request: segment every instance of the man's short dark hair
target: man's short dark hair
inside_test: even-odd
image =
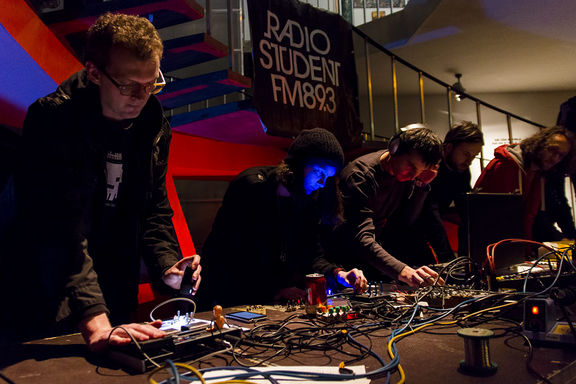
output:
[[[442,159],[443,150],[442,141],[434,132],[427,128],[416,128],[412,129],[409,129],[400,133],[390,141],[398,140],[397,147],[392,155],[400,155],[415,151],[421,156],[426,165],[435,165]]]
[[[112,48],[119,48],[124,49],[137,58],[141,60],[146,60],[156,58],[161,59],[163,51],[163,43],[156,29],[148,19],[141,17],[123,14],[118,14],[106,13],[98,18],[88,30],[85,57],[85,61],[93,62],[98,68],[105,68],[109,62],[110,55]]]
[[[473,123],[469,121],[460,121],[452,126],[452,128],[447,133],[444,140],[444,145],[448,144],[452,144],[455,146],[461,143],[479,143],[484,145],[483,132],[479,129],[478,125]]]

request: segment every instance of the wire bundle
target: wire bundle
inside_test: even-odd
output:
[[[343,380],[386,377],[387,383],[397,371],[400,377],[398,383],[405,382],[405,374],[400,362],[397,343],[408,336],[424,330],[428,332],[448,332],[454,335],[454,327],[469,328],[489,324],[495,338],[507,337],[506,342],[514,338],[522,338],[524,347],[516,348],[525,353],[527,370],[541,380],[546,381],[531,365],[533,351],[529,340],[522,333],[522,325],[504,317],[507,312],[520,305],[528,298],[547,292],[557,281],[564,262],[576,270],[566,251],[562,254],[554,253],[559,260],[556,279],[541,292],[500,293],[472,290],[473,279],[455,276],[463,269],[471,271],[469,258],[458,258],[447,264],[438,274],[460,283],[458,287],[432,285],[413,292],[399,289],[388,297],[379,298],[369,302],[354,302],[353,296],[349,297],[355,311],[361,314],[361,318],[351,321],[325,323],[317,318],[294,314],[281,321],[272,321],[258,325],[235,340],[223,353],[229,353],[240,367],[209,368],[197,371],[200,375],[215,370],[221,371],[220,376],[212,379],[239,383],[257,376],[276,384],[278,379],[289,377],[306,381]],[[261,365],[269,365],[276,360],[281,360],[291,356],[300,359],[310,353],[321,354],[325,359],[342,361],[339,375],[284,370],[280,367],[265,374],[252,368]],[[463,295],[463,301],[449,308],[421,305],[433,295],[447,296],[452,289],[465,293],[469,291],[470,299]],[[370,358],[378,362],[379,367],[363,374],[355,374],[343,367]],[[386,359],[373,350],[374,339],[378,339],[388,337],[387,347],[388,355]],[[168,368],[175,380],[177,370],[169,364],[165,364],[155,372]],[[477,354],[468,357],[476,362],[475,356],[487,357],[487,343],[485,348]],[[186,380],[200,377],[191,370],[192,374],[177,375]],[[488,250],[493,264],[493,255],[497,242]],[[488,368],[493,367],[488,358],[483,360]],[[234,369],[235,373],[225,374],[226,369]],[[513,242],[524,241],[519,239],[506,239]]]

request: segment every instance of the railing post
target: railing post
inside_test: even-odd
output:
[[[396,65],[396,61],[394,56],[391,56],[392,79],[393,91],[394,116],[394,123],[395,131],[397,134],[400,130],[399,126],[398,109],[398,95],[397,82]]]
[[[370,64],[369,49],[369,44],[365,39],[364,43],[365,47],[366,73],[369,103],[369,110],[370,132],[371,140],[374,141],[375,139],[374,114],[374,110],[372,89],[371,68]]]
[[[425,111],[424,93],[423,78],[422,73],[420,70],[418,73],[419,90],[420,106],[420,119],[422,124],[426,124]]]
[[[508,133],[509,139],[509,144],[513,144],[513,136],[511,120],[511,116],[508,114],[506,114],[507,124]]]
[[[575,194],[574,183],[572,182],[572,178],[569,178],[569,185],[571,204],[572,209],[572,213],[573,217],[576,217],[576,207]],[[566,182],[567,181],[564,181],[564,185]]]
[[[239,22],[239,45],[240,43],[239,52],[240,59],[239,68],[239,73],[245,76],[244,69],[244,11],[243,13],[244,7],[244,0],[239,0],[238,18]],[[242,93],[242,99],[244,99],[244,93]]]
[[[211,27],[212,19],[211,21],[212,13],[212,9],[211,0],[206,0],[205,11],[205,15],[204,15],[206,26],[206,33],[207,35],[211,35]]]
[[[352,0],[340,0],[342,1],[341,12],[342,17],[348,22],[352,25],[354,25],[353,21],[353,7]]]
[[[234,70],[235,64],[235,60],[234,55],[235,49],[234,47],[235,45],[233,41],[233,34],[232,21],[233,13],[232,0],[227,0],[227,11],[228,45],[229,53],[228,57],[229,65],[229,69]]]
[[[449,129],[452,129],[453,124],[452,107],[452,92],[450,87],[448,87],[446,88],[447,92],[447,103],[448,113],[449,125]]]
[[[480,102],[476,101],[476,106],[477,122],[478,128],[482,131],[481,113],[481,109],[480,111],[481,106]],[[480,168],[482,172],[484,168],[484,162],[483,149],[481,149],[480,154]]]

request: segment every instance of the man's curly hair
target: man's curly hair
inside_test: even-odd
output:
[[[552,142],[554,135],[561,135],[567,137],[565,128],[558,126],[553,126],[555,127],[544,128],[537,133],[521,141],[520,146],[522,153],[524,163],[526,168],[528,168],[533,164],[539,165],[539,158],[541,151],[545,149]],[[567,155],[564,160],[554,168],[558,169],[564,168],[568,165],[563,161],[571,157]]]
[[[88,31],[85,55],[85,61],[93,62],[98,68],[105,68],[109,62],[111,50],[114,48],[121,48],[126,50],[139,59],[144,60],[156,58],[161,59],[163,51],[163,43],[157,31],[150,21],[145,18],[131,15],[107,13],[98,18]]]

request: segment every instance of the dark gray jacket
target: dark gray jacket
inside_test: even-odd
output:
[[[126,198],[120,203],[118,232],[110,234],[113,240],[104,247],[99,243],[104,236],[94,234],[94,222],[101,210],[101,194],[106,192],[106,153],[103,127],[106,123],[101,113],[98,87],[88,81],[83,69],[61,84],[55,92],[38,100],[30,106],[24,125],[22,159],[14,181],[22,235],[35,239],[19,250],[25,252],[31,262],[34,291],[28,294],[41,296],[42,317],[48,321],[59,321],[72,315],[76,319],[108,310],[100,287],[107,286],[106,301],[115,301],[120,308],[122,302],[127,310],[135,309],[136,304],[141,256],[146,263],[153,282],[160,282],[163,272],[175,263],[179,257],[171,220],[172,212],[167,198],[165,182],[171,131],[158,100],[152,96],[137,119],[133,121],[131,143],[132,161],[128,164]],[[108,259],[100,270],[93,267],[93,259],[97,267],[100,259]],[[110,268],[112,259],[116,268]]]
[[[276,295],[282,288],[297,287],[304,289],[304,278],[306,274],[316,272],[332,276],[335,269],[340,267],[324,258],[324,253],[320,240],[322,230],[329,230],[328,226],[321,224],[321,216],[316,202],[312,199],[305,199],[297,204],[293,198],[279,197],[277,191],[279,183],[276,172],[278,168],[269,166],[250,168],[240,173],[230,184],[203,248],[203,289],[198,295],[205,309],[215,304],[226,306],[271,303]]]
[[[397,259],[386,250],[380,242],[385,227],[394,225],[407,226],[412,224],[420,213],[425,199],[428,194],[428,189],[416,187],[412,181],[400,182],[381,168],[380,159],[385,151],[378,151],[361,156],[348,164],[341,173],[341,181],[340,186],[343,196],[345,219],[345,224],[340,230],[340,235],[345,243],[352,243],[348,258],[354,258],[347,262],[353,265],[362,265],[365,271],[377,272],[396,278],[406,264]]]

